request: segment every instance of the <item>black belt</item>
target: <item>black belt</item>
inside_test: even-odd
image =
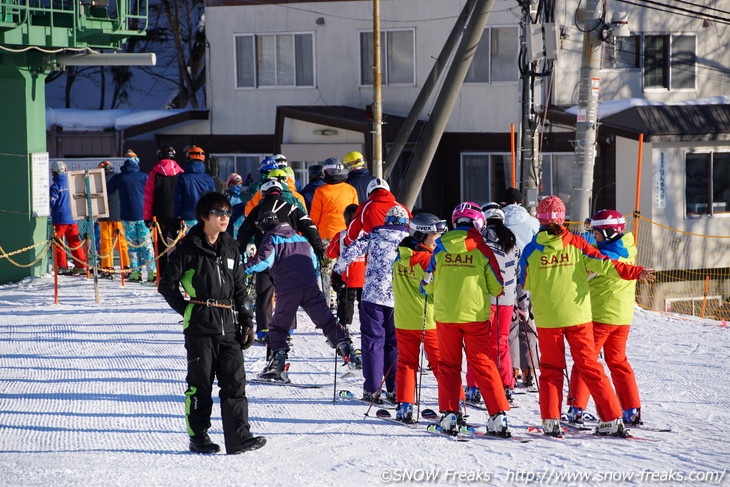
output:
[[[214,307],[232,309],[233,307],[233,300],[218,300],[214,299],[200,300],[196,300],[192,299],[188,302],[192,303],[202,305],[209,307]]]

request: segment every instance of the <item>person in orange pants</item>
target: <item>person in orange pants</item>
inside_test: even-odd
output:
[[[542,228],[525,248],[520,261],[521,280],[524,289],[531,292],[539,345],[542,353],[540,365],[540,407],[544,433],[551,436],[562,436],[559,420],[563,386],[563,371],[565,367],[565,340],[569,344],[574,362],[594,398],[601,421],[596,432],[603,435],[626,436],[619,402],[608,378],[597,360],[594,348],[590,293],[588,287],[588,271],[614,278],[654,280],[654,271],[612,260],[601,254],[581,237],[571,233],[563,225],[565,221],[565,206],[557,196],[551,196],[539,202],[536,215]]]
[[[409,225],[409,236],[402,240],[398,248],[398,255],[393,265],[393,288],[396,338],[398,350],[398,359],[396,369],[396,400],[398,404],[396,418],[407,423],[414,423],[413,408],[416,397],[416,376],[419,369],[419,359],[422,341],[434,374],[438,381],[440,355],[436,327],[433,314],[433,296],[421,295],[420,286],[431,258],[436,238],[445,232],[447,228],[446,222],[429,213],[421,213],[414,216]]]
[[[622,409],[622,416],[625,424],[641,424],[641,404],[634,372],[626,357],[626,346],[634,311],[635,292],[636,282],[596,275],[589,280],[589,285],[593,317],[593,338],[596,357],[602,349],[605,361],[611,373],[612,381]],[[597,242],[596,246],[602,254],[619,261],[634,264],[637,252],[632,233],[624,234],[625,220],[622,214],[613,210],[600,210],[588,222]],[[582,423],[584,413],[590,394],[588,389],[577,368],[573,367],[571,374],[568,418],[571,422]]]
[[[479,232],[484,226],[484,217],[477,204],[470,202],[465,202],[458,205],[452,213],[452,221],[455,228],[438,239],[428,270],[433,276],[434,313],[438,331],[440,356],[438,379],[439,407],[443,415],[439,424],[445,433],[455,435],[460,428],[459,400],[461,388],[462,346],[466,349],[467,362],[474,372],[476,383],[486,401],[488,412],[486,428],[488,434],[510,436],[506,413],[511,408],[505,396],[497,367],[485,351],[489,345],[489,295],[498,296],[503,290],[500,270],[493,252],[487,245]]]
[[[115,190],[107,194],[108,209],[109,217],[99,219],[100,251],[103,277],[112,277],[111,271],[114,265],[114,252],[121,248],[119,257],[120,261],[120,268],[125,269],[130,266],[127,242],[124,229],[121,220],[119,191]],[[110,181],[117,173],[110,161],[102,161],[97,167],[105,169],[105,176],[108,189]],[[114,240],[117,239],[118,243],[112,249]]]

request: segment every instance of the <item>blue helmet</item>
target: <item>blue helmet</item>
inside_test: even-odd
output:
[[[264,174],[268,174],[271,171],[278,168],[278,164],[277,163],[274,159],[270,158],[265,158],[260,164],[259,169],[260,173]]]

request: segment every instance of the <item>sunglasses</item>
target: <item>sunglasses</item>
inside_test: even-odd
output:
[[[230,210],[214,209],[209,212],[217,217],[221,217],[225,216],[227,217],[231,217],[232,213],[232,211]]]

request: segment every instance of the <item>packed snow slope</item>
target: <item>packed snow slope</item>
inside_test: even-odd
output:
[[[673,427],[673,433],[632,430],[638,436],[656,441],[590,437],[558,440],[536,437],[528,444],[504,440],[476,439],[463,443],[380,420],[364,404],[340,401],[333,405],[333,354],[321,334],[301,311],[290,357],[290,376],[295,382],[325,384],[318,390],[255,384],[247,385],[252,430],[269,438],[265,448],[238,456],[189,454],[183,413],[186,363],[180,317],[169,309],[154,287],[101,281],[101,304],[94,303],[93,281],[74,277],[60,278],[60,305],[53,304],[52,277],[46,276],[0,287],[0,484],[10,486],[120,485],[125,486],[207,485],[222,486],[378,485],[386,483],[456,485],[516,485],[542,483],[581,485],[727,485],[730,388],[726,329],[715,322],[689,321],[637,309],[628,349],[642,395],[644,420],[650,425]],[[508,414],[513,433],[525,436],[525,428],[539,424],[537,394],[516,395],[516,407]],[[245,353],[249,376],[263,369],[265,349],[256,345]],[[436,408],[437,389],[431,374],[423,379],[423,407]],[[210,432],[213,441],[223,442],[217,397]],[[337,380],[337,388],[360,392],[362,379]],[[470,408],[470,422],[484,423],[484,413]]]

